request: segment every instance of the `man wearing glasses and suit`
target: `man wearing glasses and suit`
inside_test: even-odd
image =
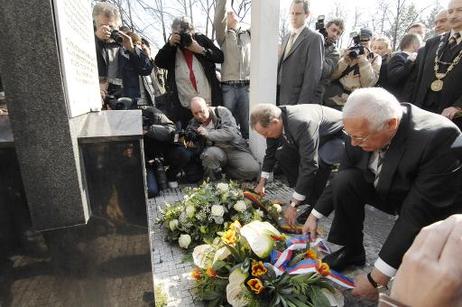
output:
[[[365,88],[354,91],[349,97],[343,109],[343,119],[344,129],[349,138],[346,143],[344,157],[339,170],[331,185],[327,186],[305,223],[303,231],[316,237],[318,219],[329,215],[335,208],[335,214],[329,234],[328,240],[344,247],[322,259],[333,269],[340,271],[351,265],[365,265],[365,251],[363,245],[364,206],[368,204],[380,210],[398,217],[381,250],[370,274],[357,276],[352,294],[377,299],[378,289],[386,287],[390,279],[394,276],[404,254],[410,246],[420,229],[430,224],[443,219],[454,213],[462,212],[461,181],[461,165],[451,150],[451,145],[461,132],[450,120],[410,104],[400,104],[394,96],[382,88]]]

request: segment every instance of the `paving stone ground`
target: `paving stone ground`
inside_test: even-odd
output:
[[[204,306],[201,302],[195,301],[192,292],[193,282],[190,276],[193,266],[191,262],[183,261],[186,254],[185,251],[176,246],[165,241],[166,231],[156,221],[159,216],[159,210],[164,207],[166,203],[170,203],[183,198],[181,187],[177,189],[170,189],[161,192],[160,196],[149,200],[148,207],[149,225],[152,255],[153,277],[155,286],[160,287],[167,296],[167,306]],[[361,272],[368,272],[377,258],[379,250],[391,228],[394,221],[393,217],[371,207],[367,206],[364,233],[364,243],[367,256],[365,267],[357,267],[345,272],[347,276],[352,277]],[[274,181],[267,185],[267,196],[269,199],[288,200],[292,194],[293,190],[289,188],[281,181]],[[343,291],[345,298],[345,306],[376,306],[376,303],[358,299],[351,296],[350,291]],[[327,234],[332,221],[332,216],[320,222],[320,229]],[[336,246],[330,246],[335,250]]]

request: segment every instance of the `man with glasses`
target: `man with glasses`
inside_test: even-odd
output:
[[[335,209],[335,213],[328,240],[344,247],[322,259],[333,269],[340,271],[351,265],[365,265],[365,252],[363,244],[363,226],[366,204],[398,217],[382,248],[371,272],[356,277],[353,295],[376,299],[378,295],[378,290],[386,287],[400,265],[403,256],[422,227],[445,218],[454,213],[462,212],[461,181],[461,164],[451,152],[451,145],[461,132],[450,120],[407,103],[400,104],[394,96],[382,88],[357,89],[349,98],[343,109],[343,125],[349,139],[346,143],[344,157],[337,175],[327,187],[307,219],[303,229],[304,233],[310,233],[312,238],[316,237],[318,219],[327,216]]]

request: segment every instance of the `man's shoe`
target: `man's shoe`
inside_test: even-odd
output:
[[[347,267],[351,265],[362,266],[365,264],[365,252],[364,248],[358,249],[360,250],[354,249],[350,249],[346,247],[343,247],[337,251],[325,256],[322,261],[328,264],[330,268],[336,271],[343,271]]]

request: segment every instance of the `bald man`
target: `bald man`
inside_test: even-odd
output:
[[[210,108],[202,97],[194,97],[191,101],[191,111],[194,117],[188,125],[188,129],[193,129],[201,136],[206,139],[206,145],[200,156],[204,170],[204,175],[212,180],[218,180],[222,178],[222,171],[224,170],[227,176],[232,179],[245,180],[250,180],[254,179],[259,175],[260,167],[257,161],[251,154],[246,141],[242,137],[240,131],[232,114],[227,108],[219,106]]]

